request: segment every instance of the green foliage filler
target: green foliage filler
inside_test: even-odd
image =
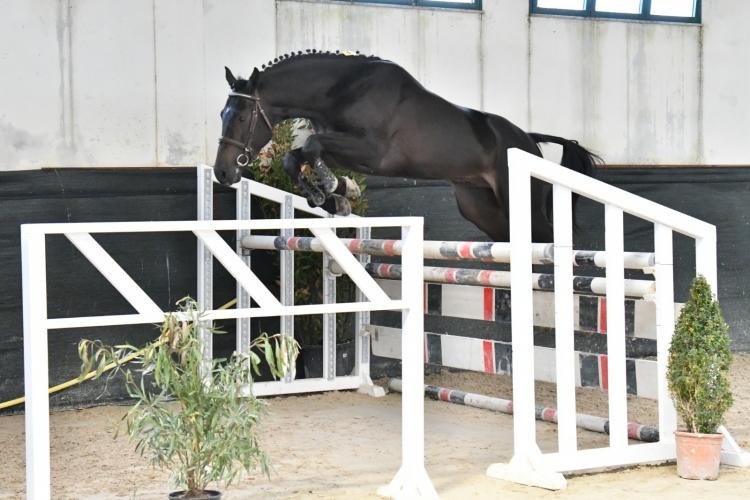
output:
[[[266,403],[253,397],[251,369],[257,373],[261,357],[254,352],[242,356],[235,354],[229,359],[204,359],[198,334],[201,317],[193,300],[186,297],[179,302],[180,311],[166,316],[158,339],[140,349],[127,344],[113,347],[103,345],[100,341],[81,340],[78,353],[82,360],[81,379],[95,367],[97,377],[103,373],[107,364],[113,363],[117,366],[113,373],[124,372],[128,393],[138,401],[125,416],[127,434],[140,454],[147,457],[153,466],[171,471],[170,485],[185,490],[184,498],[200,497],[211,482],[227,486],[239,480],[243,470],[249,473],[259,464],[263,473],[269,476],[270,463],[268,455],[260,448],[259,436],[263,419],[267,416]],[[254,340],[251,347],[262,352],[275,377],[283,377],[298,355],[298,344],[289,336],[264,334]],[[140,381],[124,365],[130,359],[142,364]]]
[[[685,422],[688,432],[710,434],[716,433],[717,429],[724,421],[724,415],[734,402],[727,375],[732,361],[732,355],[729,348],[730,340],[718,301],[713,298],[710,286],[702,275],[694,280],[690,293],[690,298],[685,305],[679,317],[669,352],[669,359],[667,376],[669,391],[675,403],[677,411]]]
[[[293,148],[293,144],[300,130],[310,129],[309,123],[304,120],[285,120],[275,127],[271,143],[262,151],[258,159],[248,167],[256,181],[294,194],[297,190],[290,178],[283,170],[283,156]],[[294,300],[295,305],[321,304],[323,295],[322,276],[322,255],[314,252],[294,252],[294,277],[295,281]],[[322,315],[302,315],[295,317],[295,329],[304,345],[322,345]],[[337,279],[337,302],[354,302],[356,287],[348,276],[344,275]],[[258,198],[264,218],[280,218],[280,204]],[[354,314],[337,314],[337,335],[345,335],[353,326]],[[365,175],[339,169],[331,169],[335,176],[347,176],[359,185],[363,195],[365,190]],[[363,216],[367,206],[367,201],[361,197],[355,200],[350,200],[353,214]],[[337,232],[340,238],[355,238],[356,232],[352,229],[342,229]],[[308,230],[297,230],[295,236],[313,236]],[[311,176],[311,170],[308,165],[303,165],[303,174]],[[311,217],[307,214],[298,211],[294,217],[301,218]],[[279,259],[279,252],[274,252],[275,258]]]

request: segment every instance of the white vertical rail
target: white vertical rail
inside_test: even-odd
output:
[[[553,189],[554,223],[554,255],[556,256],[554,266],[555,294],[555,332],[558,430],[558,449],[560,453],[573,453],[577,450],[575,356],[574,339],[573,268],[571,259],[566,257],[572,254],[573,247],[572,234],[572,195],[569,189],[554,184]]]
[[[624,268],[624,247],[623,210],[613,205],[605,204],[605,239],[607,288],[606,286],[607,341],[609,416],[610,447],[615,448],[628,446],[627,417],[627,389],[626,370]]]
[[[532,264],[530,194],[530,185],[531,179],[529,170],[519,165],[509,169],[509,183],[512,188],[509,192],[509,204],[511,208],[510,226],[511,254],[511,307],[513,375],[514,419],[514,459],[522,460],[538,452],[536,439],[534,364]]]
[[[696,275],[703,275],[706,279],[718,299],[717,251],[717,243],[716,228],[712,226],[703,237],[696,239]]]
[[[418,469],[424,466],[424,399],[423,395],[424,359],[422,355],[417,356],[413,353],[422,353],[424,349],[423,338],[423,293],[422,276],[423,259],[421,243],[422,226],[402,227],[403,252],[402,257],[403,274],[401,284],[402,299],[409,302],[409,308],[402,311],[402,359],[402,377],[404,381],[404,389],[402,403],[402,453],[403,467],[407,468],[404,487],[404,492],[416,489],[416,484],[408,484],[415,480]]]
[[[403,250],[401,260],[403,272],[401,283],[401,295],[405,304],[402,315],[402,466],[388,487],[378,489],[379,494],[397,499],[416,498],[439,499],[424,467],[424,317],[423,303],[424,299],[423,262],[423,221],[420,217],[409,226],[402,227]]]
[[[25,414],[26,448],[26,476],[27,500],[48,500],[51,494],[50,487],[50,459],[48,349],[47,342],[47,296],[45,235],[40,232],[34,232],[22,224],[21,230],[24,348]]]
[[[675,328],[673,276],[673,232],[671,228],[657,223],[654,227],[655,260],[656,300],[657,375],[657,383],[659,414],[659,427],[660,443],[673,443],[676,426],[676,411],[668,390],[667,377],[668,354]],[[715,259],[712,264],[715,270]]]
[[[280,268],[280,301],[283,306],[294,306],[294,251],[281,251]],[[291,193],[284,196],[284,201],[280,207],[280,211],[281,219],[290,219],[294,218],[293,199]],[[280,332],[294,337],[294,316],[282,316],[280,319]],[[288,238],[293,236],[295,232],[291,229],[280,229],[281,236]],[[295,379],[294,367],[285,376],[285,383],[290,383]]]
[[[197,305],[199,311],[213,310],[213,255],[203,242],[198,237],[197,250],[197,262],[198,266],[197,279]],[[199,187],[197,195],[197,220],[213,220],[213,172],[210,167],[197,167],[198,183]],[[209,360],[213,358],[212,341],[212,336],[209,329],[213,326],[211,321],[202,321],[203,328],[199,329],[199,336],[202,346],[204,359]]]
[[[237,191],[236,200],[236,218],[239,220],[251,220],[251,198],[249,185],[249,181],[243,178]],[[237,336],[236,334],[236,352],[243,354],[248,353],[249,347],[251,340],[251,322],[250,318],[241,318],[236,321]],[[243,262],[250,270],[251,266],[251,256],[250,251],[243,248],[241,244],[242,237],[251,234],[250,229],[241,229],[237,231],[237,237],[236,250]],[[244,289],[238,280],[236,287],[237,299],[236,309],[245,309],[251,307],[251,301],[249,293]]]
[[[402,227],[402,238],[403,242],[402,265],[403,273],[401,285],[402,299],[409,302],[409,308],[402,311],[402,326],[403,330],[402,343],[402,377],[404,381],[402,405],[402,437],[403,447],[402,451],[403,467],[407,467],[403,490],[405,493],[413,491],[418,492],[425,498],[438,498],[424,468],[424,313],[423,309],[424,297],[423,274],[423,220],[408,227]]]
[[[333,380],[336,375],[336,313],[323,314],[323,378],[329,380]],[[332,304],[336,303],[336,277],[331,274],[330,269],[330,264],[333,260],[328,252],[323,252],[323,270],[322,274],[323,278],[323,304]]]
[[[369,378],[370,374],[370,344],[369,337],[365,335],[364,326],[370,323],[370,311],[355,313],[355,323],[356,327],[355,334],[355,374],[363,378],[364,382],[370,382]],[[356,234],[357,239],[370,239],[371,235],[371,228],[358,228]],[[356,293],[356,302],[362,302],[368,301],[366,297],[357,286]],[[358,258],[363,267],[372,260],[369,255],[361,254]]]

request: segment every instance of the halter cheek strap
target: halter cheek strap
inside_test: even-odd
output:
[[[235,92],[231,92],[227,95],[249,99],[255,102],[254,111],[253,109],[249,131],[245,143],[223,136],[219,137],[219,143],[225,143],[245,150],[242,154],[238,155],[236,160],[238,165],[244,167],[248,165],[251,158],[254,154],[250,144],[259,116],[262,116],[269,129],[273,131],[273,127],[270,122],[261,106],[259,98],[254,96]]]

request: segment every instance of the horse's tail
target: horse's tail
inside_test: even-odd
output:
[[[564,139],[559,137],[535,133],[529,133],[535,143],[552,143],[562,145],[563,151],[561,165],[575,171],[591,177],[596,177],[597,168],[597,164],[603,164],[602,158],[596,154],[579,145],[577,141]],[[552,191],[550,188],[545,201],[547,218],[551,223],[553,219]],[[575,211],[576,205],[579,195],[574,193],[572,197],[574,225],[576,220],[575,215]]]

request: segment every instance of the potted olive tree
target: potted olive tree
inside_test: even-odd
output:
[[[274,128],[272,141],[261,153],[256,161],[247,167],[255,181],[292,193],[296,191],[295,186],[283,169],[283,158],[308,131],[311,125],[305,120],[285,120]],[[294,305],[320,304],[323,297],[323,282],[322,255],[314,252],[294,252]],[[322,317],[318,315],[295,316],[295,335],[301,342],[301,357],[306,378],[323,377],[323,334]],[[336,376],[349,375],[354,368],[354,343],[351,339],[354,326],[354,313],[339,313],[337,319]],[[356,286],[346,274],[337,279],[336,302],[351,302],[355,300]],[[264,218],[280,218],[280,204],[257,197]],[[331,169],[336,177],[346,175],[359,185],[361,192],[365,192],[364,175],[338,169]],[[350,202],[353,214],[363,215],[367,207],[367,201],[360,196]],[[339,237],[357,237],[354,229],[338,229]],[[295,236],[313,236],[308,230],[297,230]],[[303,175],[310,175],[310,168],[304,164]],[[309,215],[297,212],[294,217],[305,218]],[[278,259],[280,254],[276,251],[273,258]]]
[[[261,358],[257,353],[235,354],[229,359],[204,359],[198,334],[201,317],[194,300],[186,298],[178,302],[180,312],[167,314],[158,339],[142,348],[125,345],[113,347],[103,345],[100,341],[82,340],[79,345],[79,355],[83,361],[81,378],[96,367],[96,378],[103,373],[106,365],[112,362],[117,366],[110,376],[119,371],[124,374],[128,392],[137,402],[125,416],[126,432],[138,453],[147,457],[153,466],[171,471],[170,486],[183,489],[169,495],[170,499],[181,498],[219,500],[221,493],[207,489],[210,483],[227,486],[239,480],[243,471],[250,473],[257,465],[269,477],[270,464],[268,455],[260,448],[259,436],[262,422],[267,415],[266,403],[253,396],[251,369],[257,373]],[[275,376],[282,377],[294,362],[298,352],[297,343],[288,336],[263,334],[252,342],[251,348],[260,350]],[[142,364],[137,378],[124,364],[132,359]]]
[[[718,302],[712,294],[711,287],[703,276],[698,276],[693,282],[689,299],[683,308],[676,326],[670,349],[667,376],[669,390],[677,410],[686,427],[686,431],[675,431],[677,452],[677,471],[680,476],[687,479],[706,479],[715,480],[718,476],[723,434],[718,433],[719,426],[723,424],[725,414],[733,403],[728,374],[732,359],[728,329],[724,321]]]

